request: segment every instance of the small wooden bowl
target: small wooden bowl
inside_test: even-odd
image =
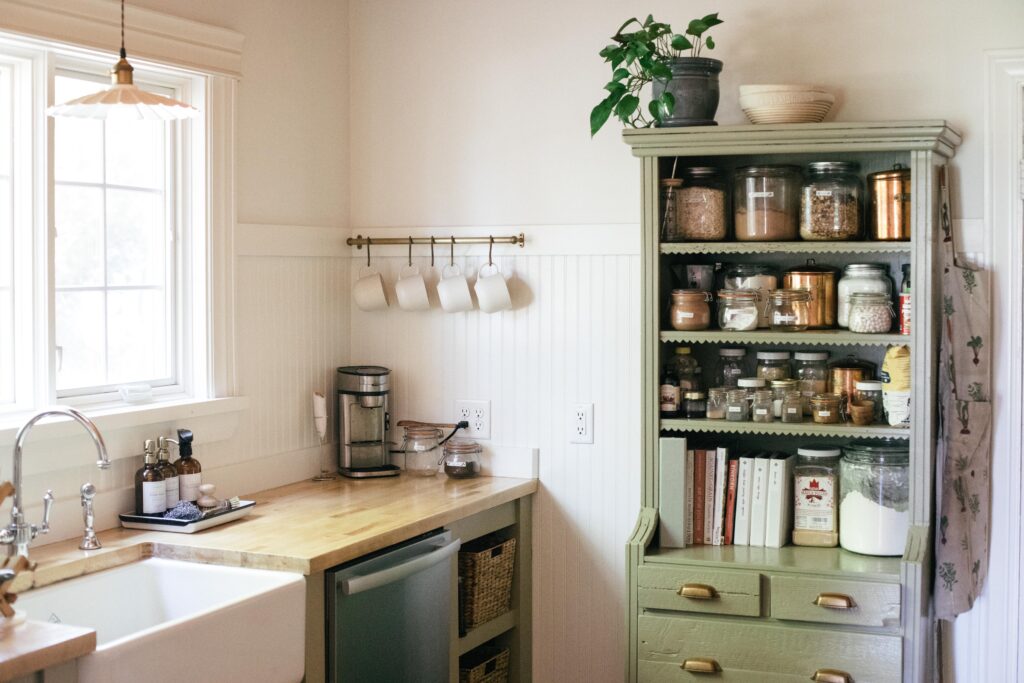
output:
[[[864,426],[871,425],[874,421],[874,400],[859,400],[850,402],[849,407],[850,416],[854,424],[860,426]]]

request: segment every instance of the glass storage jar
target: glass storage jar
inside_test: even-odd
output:
[[[718,294],[718,321],[720,329],[731,331],[752,331],[758,329],[760,316],[758,299],[759,295],[758,291],[738,290],[721,290]]]
[[[816,162],[808,165],[807,178],[803,185],[801,197],[800,235],[803,240],[852,240],[860,237],[861,227],[860,206],[863,192],[861,182],[858,176],[859,164],[851,162]]]
[[[810,308],[811,292],[801,289],[778,289],[772,293],[770,303],[770,326],[773,332],[799,332],[804,331],[808,328],[810,321]]]
[[[765,389],[755,391],[751,407],[751,418],[754,422],[765,423],[769,423],[773,421],[774,415],[772,395],[771,390]]]
[[[773,406],[773,413],[776,418],[781,418],[783,410],[783,403],[787,395],[792,392],[798,392],[799,388],[799,381],[795,379],[782,379],[778,380],[771,380],[770,385],[772,394]]]
[[[681,240],[698,242],[719,241],[726,239],[727,235],[726,208],[726,184],[719,169],[712,167],[689,167],[682,170],[683,187],[675,192],[678,235]]]
[[[781,421],[785,423],[800,423],[803,421],[805,401],[803,397],[799,391],[790,391],[784,398],[782,405]]]
[[[672,291],[672,305],[670,311],[670,322],[673,329],[682,331],[705,330],[710,326],[711,318],[709,303],[710,293],[697,289],[678,289]]]
[[[690,347],[676,347],[670,365],[670,369],[681,393],[688,391],[697,391],[701,389],[700,382],[698,376],[700,368],[698,362],[692,355]]]
[[[757,361],[756,374],[757,378],[767,381],[779,380],[792,378],[792,370],[790,362],[791,357],[791,353],[787,351],[757,351],[756,356]]]
[[[758,296],[757,300],[759,312],[758,321],[758,327],[765,328],[770,327],[770,320],[765,305],[771,292],[777,288],[778,282],[777,271],[773,266],[762,264],[732,264],[725,269],[723,284],[724,290],[747,290],[757,292]]]
[[[661,242],[674,242],[681,241],[678,223],[677,197],[682,184],[682,179],[671,178],[660,180],[661,194],[661,212],[662,217]]]
[[[408,474],[427,477],[436,475],[443,457],[440,441],[442,437],[442,433],[440,429],[430,426],[406,426],[405,431],[405,440],[402,449],[405,455],[405,469]]]
[[[863,554],[881,556],[901,556],[904,552],[910,525],[909,498],[909,450],[907,442],[892,439],[879,442],[854,442],[845,447],[840,466],[840,545],[847,550]]]
[[[740,378],[737,382],[737,388],[744,390],[747,396],[748,402],[752,400],[756,391],[767,387],[767,382],[765,379],[754,377],[748,377],[746,378]]]
[[[888,276],[888,268],[881,264],[860,263],[847,265],[844,269],[843,275],[838,284],[838,311],[837,320],[839,327],[848,328],[850,301],[849,297],[855,293],[878,293],[890,296],[892,292],[892,283]]]
[[[741,348],[724,348],[719,350],[719,369],[716,378],[718,386],[726,388],[733,388],[737,387],[737,380],[747,374],[744,367],[744,360],[746,356],[746,350]]]
[[[708,395],[706,415],[707,419],[726,419],[727,397],[728,390],[723,387],[709,389]]]
[[[840,520],[838,508],[839,480],[838,466],[842,452],[838,447],[810,445],[798,448],[794,472],[794,520],[792,540],[795,545],[826,547],[835,547],[839,542]]]
[[[726,417],[727,421],[732,421],[745,422],[749,420],[749,410],[750,406],[746,389],[733,389],[728,392],[727,398]]]
[[[890,297],[885,294],[864,292],[852,294],[849,299],[850,307],[848,323],[850,332],[874,334],[887,333],[891,330],[894,314]]]
[[[706,417],[707,409],[707,399],[705,393],[700,391],[689,391],[682,394],[682,417],[689,419],[702,419]]]
[[[461,438],[451,438],[443,445],[444,457],[443,468],[446,475],[452,478],[459,479],[477,477],[481,470],[480,455],[482,451],[481,445],[471,439]]]
[[[799,390],[804,400],[804,415],[810,415],[810,406],[809,399],[817,394],[826,393],[828,389],[828,372],[827,363],[829,356],[829,352],[817,352],[799,351],[794,354],[794,374],[799,382]]]
[[[869,400],[874,402],[874,422],[877,424],[887,424],[887,420],[883,403],[883,382],[875,380],[865,380],[855,382],[855,396],[856,400]]]
[[[813,422],[820,424],[835,424],[841,422],[841,397],[834,394],[826,393],[816,395],[810,399],[811,411]]]
[[[801,176],[800,167],[785,165],[746,166],[737,170],[734,177],[734,230],[736,241],[785,241],[797,239]]]

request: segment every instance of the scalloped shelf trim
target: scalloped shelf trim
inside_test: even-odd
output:
[[[822,330],[793,333],[784,333],[764,331],[737,332],[717,330],[705,330],[701,331],[663,331],[659,333],[659,338],[662,343],[717,344],[740,344],[747,345],[760,344],[804,346],[813,345],[846,346],[872,346],[905,345],[911,344],[911,335],[889,334],[862,334],[852,333],[842,330]]]
[[[872,242],[795,241],[791,242],[715,242],[669,243],[660,244],[660,252],[664,254],[751,254],[774,253],[803,254],[825,254],[910,253],[912,249],[912,242]]]
[[[900,427],[878,426],[863,427],[844,424],[824,424],[805,422],[799,424],[778,422],[766,423],[742,422],[731,422],[724,420],[692,419],[669,419],[660,421],[661,431],[770,435],[863,438],[891,438],[910,439],[910,428]]]

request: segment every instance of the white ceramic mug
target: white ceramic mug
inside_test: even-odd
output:
[[[483,312],[492,313],[511,308],[512,303],[508,286],[497,265],[492,263],[481,266],[474,288],[480,308]]]
[[[399,278],[395,285],[395,289],[399,305],[404,311],[421,311],[429,309],[429,300],[426,285],[423,277],[416,266],[406,266],[400,271]]]
[[[359,270],[359,277],[353,285],[353,298],[360,309],[366,311],[374,311],[383,309],[388,306],[383,280],[380,274],[372,267],[368,266]]]
[[[437,285],[438,296],[443,310],[450,313],[461,312],[472,310],[473,303],[468,283],[459,266],[453,263],[444,267],[441,272],[441,278]]]

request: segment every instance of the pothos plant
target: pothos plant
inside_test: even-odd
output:
[[[715,48],[713,38],[704,34],[711,28],[724,22],[715,13],[690,21],[684,34],[674,33],[669,24],[658,22],[649,14],[642,24],[637,18],[628,19],[612,37],[613,42],[598,53],[611,66],[612,78],[604,87],[609,93],[590,113],[591,135],[595,135],[613,114],[625,124],[634,127],[648,127],[655,123],[660,123],[674,111],[675,97],[667,90],[656,98],[652,96],[645,109],[641,104],[640,91],[648,84],[655,80],[666,82],[673,77],[668,61],[686,56],[699,57],[704,48],[711,50]]]

